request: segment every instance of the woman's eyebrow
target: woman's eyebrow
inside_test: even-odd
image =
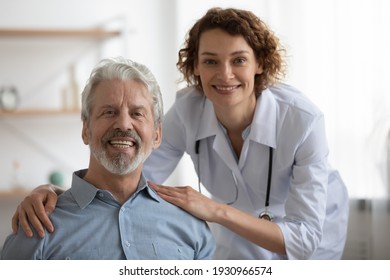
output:
[[[235,51],[232,53],[230,54],[232,55],[236,55],[247,54],[250,52],[247,50],[238,50],[240,51]],[[212,52],[206,51],[199,54],[202,55],[216,56],[217,54]]]

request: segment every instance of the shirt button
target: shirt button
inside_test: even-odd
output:
[[[121,211],[124,212],[126,211],[126,208],[125,207],[121,207]]]
[[[103,198],[104,196],[105,195],[101,192],[99,192],[98,196],[99,194],[99,197]]]
[[[131,244],[127,241],[125,243],[126,247],[130,247]]]

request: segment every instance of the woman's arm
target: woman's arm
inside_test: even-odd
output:
[[[154,188],[161,197],[167,201],[181,208],[195,216],[206,221],[217,223],[227,228],[246,239],[268,250],[282,255],[286,255],[284,240],[282,232],[278,225],[266,220],[257,218],[226,204],[217,202],[199,193],[191,187],[170,187],[158,185],[149,181],[150,186]]]
[[[35,228],[41,238],[44,236],[44,227],[50,232],[54,232],[54,228],[48,216],[54,209],[57,201],[57,196],[63,192],[63,191],[60,187],[50,184],[38,186],[28,195],[24,199],[18,206],[12,218],[12,228],[14,233],[16,233],[18,229],[19,223],[27,237],[32,237],[33,233],[31,229],[30,224]]]

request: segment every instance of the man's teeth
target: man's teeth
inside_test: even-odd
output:
[[[124,141],[116,140],[114,141],[110,141],[110,144],[114,146],[114,147],[123,148],[133,147],[134,146],[134,142],[130,141]]]

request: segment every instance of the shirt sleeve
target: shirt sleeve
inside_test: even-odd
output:
[[[199,260],[208,260],[213,259],[215,251],[216,245],[215,240],[211,232],[207,223],[208,222],[204,222],[204,226],[200,228],[199,240],[197,246],[197,251],[195,256],[194,259]]]
[[[23,230],[19,227],[17,234],[10,234],[6,239],[3,247],[1,253],[1,260],[42,260],[42,247],[44,242],[44,238],[41,239],[35,231],[34,235],[31,239],[25,236]]]

